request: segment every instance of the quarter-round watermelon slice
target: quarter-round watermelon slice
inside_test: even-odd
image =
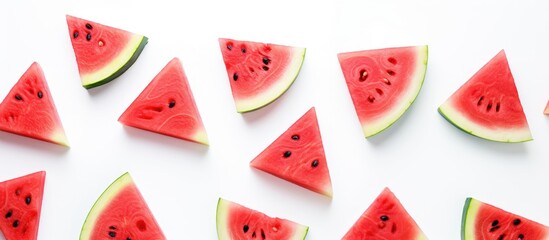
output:
[[[35,173],[9,180],[0,183],[0,230],[3,234],[6,240],[37,240],[41,212],[46,172],[42,171]]]
[[[285,46],[273,44],[220,38],[219,41],[231,88],[237,111],[241,113],[255,110],[265,106],[279,98],[290,87],[297,77],[299,73],[304,60],[306,49],[297,47]]]
[[[148,41],[148,37],[105,25],[68,15],[66,16],[69,32],[69,34],[74,51],[83,87],[88,89],[102,85],[113,80],[128,70],[137,59],[144,48]]]
[[[208,138],[192,93],[182,66],[178,58],[174,58],[165,66],[119,118],[120,122],[126,125],[178,138],[208,145]]]
[[[251,161],[250,165],[255,168],[261,170],[318,193],[331,197],[333,193],[331,181],[317,118],[314,106],[308,111],[256,157]]]
[[[34,62],[21,77],[18,81],[12,88],[0,105],[0,130],[65,146],[69,145],[59,116],[50,91],[43,72],[39,64]]]
[[[472,198],[467,198],[463,210],[461,236],[461,240],[490,240],[494,239],[501,240],[507,239],[518,240],[526,240],[530,239],[539,240],[549,240],[549,227],[543,225],[515,214],[505,211],[496,207]]]
[[[125,173],[112,183],[97,200],[88,214],[81,231],[80,240],[138,240],[142,239],[153,240],[162,240],[166,239],[154,217],[134,182],[129,173]]]
[[[505,52],[502,50],[494,57],[475,74],[439,107],[438,110],[441,115],[454,125],[465,132],[484,139],[500,142],[522,142],[532,140],[532,137],[526,117],[523,110],[511,71],[509,67]]]
[[[338,54],[339,61],[357,114],[366,138],[374,136],[390,126],[402,116],[415,100],[423,84],[426,72],[428,57],[428,46],[411,46],[370,50],[342,53]]]
[[[345,240],[361,240],[378,239],[411,240],[427,240],[427,238],[413,219],[408,213],[393,193],[386,187],[350,229],[343,238]]]
[[[216,220],[217,233],[219,240],[234,240],[255,239],[262,240],[269,239],[292,240],[298,240],[305,239],[308,231],[308,227],[288,220],[274,217],[270,217],[261,212],[254,210],[224,199],[219,198],[217,207]]]

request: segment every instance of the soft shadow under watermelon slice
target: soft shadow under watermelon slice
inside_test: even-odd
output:
[[[500,142],[521,142],[533,140],[526,117],[522,107],[512,73],[509,67],[505,52],[502,50],[476,73],[438,108],[439,113],[451,123],[463,131],[475,136],[485,139]]]
[[[208,140],[205,128],[202,121],[186,76],[178,58],[174,58],[165,66],[133,102],[120,117],[119,121],[125,125],[177,138],[208,145]]]
[[[256,157],[251,161],[250,166],[268,173],[313,191],[329,197],[333,195],[332,185],[323,145],[315,109],[314,107],[307,112]]]
[[[34,62],[22,76],[10,91],[0,105],[0,130],[65,146],[69,145],[59,116],[43,72],[39,64]]]
[[[300,240],[305,239],[308,231],[308,227],[288,220],[275,217],[270,217],[263,213],[224,199],[219,198],[217,207],[216,218],[216,223],[218,238],[220,240],[234,240],[255,239],[260,240],[269,239],[292,240]]]
[[[343,240],[358,240],[381,239],[408,240],[427,240],[427,238],[417,224],[393,193],[386,187],[368,208],[360,217],[343,238]]]
[[[461,233],[461,240],[503,240],[507,239],[512,240],[549,240],[549,227],[543,225],[534,221],[525,218],[472,198],[467,198],[463,210]]]
[[[0,183],[0,229],[6,240],[37,240],[41,212],[46,172],[41,171],[35,173],[9,180]]]

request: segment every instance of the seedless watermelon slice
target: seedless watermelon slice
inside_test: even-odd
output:
[[[34,62],[21,77],[18,81],[12,88],[0,105],[0,130],[65,146],[69,145],[59,116],[43,72],[39,64]]]
[[[501,142],[522,142],[532,140],[532,137],[527,120],[522,107],[512,74],[504,51],[502,50],[474,75],[440,106],[438,110],[441,115],[458,128],[472,135],[489,140]]]
[[[463,210],[461,236],[461,240],[483,240],[494,239],[501,240],[505,239],[520,240],[526,240],[530,239],[541,240],[549,240],[549,227],[543,225],[515,214],[505,211],[496,207],[472,198],[467,198]]]
[[[423,84],[426,72],[428,56],[428,46],[422,46],[390,48],[341,53],[337,55],[356,111],[364,133],[365,137],[370,137],[377,134],[390,126],[402,116],[415,100]]]
[[[318,193],[331,197],[333,194],[332,185],[317,119],[315,108],[313,107],[307,112],[255,158],[251,161],[250,165],[255,168],[261,170]]]
[[[220,38],[219,41],[231,88],[234,101],[236,106],[237,112],[247,112],[255,110],[265,106],[279,98],[290,87],[297,77],[299,73],[304,60],[306,49],[297,47],[285,46],[267,43],[263,43]]]
[[[0,230],[3,234],[6,240],[37,240],[40,219],[43,196],[45,179],[46,174],[43,170],[35,173],[9,180],[0,183]]]
[[[136,240],[140,239],[157,240],[161,240],[166,239],[154,217],[134,182],[129,173],[125,173],[112,183],[102,194],[95,203],[87,216],[81,231],[80,240],[104,240],[121,239],[126,240],[131,239]]]
[[[216,216],[216,223],[218,238],[220,240],[266,239],[295,240],[305,239],[308,231],[308,227],[285,219],[269,217],[263,213],[224,199],[219,198]]]
[[[208,138],[192,93],[182,66],[178,58],[174,58],[165,66],[119,118],[120,122],[126,125],[178,138],[208,145]]]
[[[122,74],[133,65],[148,42],[148,38],[144,36],[76,17],[68,15],[66,16],[69,32],[69,34],[74,51],[81,79],[82,85],[88,89],[102,85],[113,80]]]
[[[427,240],[427,238],[411,216],[408,213],[393,193],[386,187],[350,229],[343,238],[344,240],[375,239],[416,240]]]

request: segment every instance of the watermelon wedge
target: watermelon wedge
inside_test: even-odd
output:
[[[216,219],[216,223],[218,238],[220,240],[267,239],[294,240],[298,240],[305,239],[308,231],[308,227],[285,219],[269,217],[263,213],[224,199],[219,198],[217,208]]]
[[[83,87],[88,89],[102,85],[111,81],[118,77],[131,67],[137,59],[144,48],[148,41],[148,37],[105,25],[68,15],[66,17],[68,26],[69,34],[74,51]]]
[[[462,240],[483,240],[494,239],[501,240],[505,239],[520,240],[526,240],[530,239],[537,240],[549,240],[549,227],[509,212],[503,210],[496,207],[472,198],[467,198],[463,210],[461,237]]]
[[[38,236],[38,232],[41,212],[44,189],[45,179],[46,173],[43,171],[42,171],[2,182],[0,182],[0,217],[0,230],[3,234],[6,240],[36,240]]]
[[[522,107],[514,80],[504,50],[502,50],[494,57],[475,74],[439,107],[438,110],[441,115],[458,128],[472,135],[488,140],[500,142],[521,142],[533,140],[526,117]]]
[[[182,66],[178,58],[174,58],[164,67],[118,119],[123,124],[129,126],[162,134],[173,137],[208,145],[208,138],[192,93]]]
[[[290,87],[297,77],[299,73],[304,60],[306,49],[304,48],[278,45],[274,44],[220,38],[219,41],[231,88],[234,101],[236,106],[237,112],[243,113],[255,110],[265,106],[279,98]]]
[[[32,138],[65,146],[69,145],[59,116],[43,72],[39,64],[34,62],[21,77],[18,81],[12,88],[0,105],[0,130]]]
[[[401,47],[359,51],[353,52],[339,53],[338,56],[342,71],[364,134],[366,138],[376,135],[393,124],[402,116],[415,100],[423,84],[427,68],[428,54],[428,46],[412,46],[410,47]]]
[[[161,240],[166,239],[164,235],[129,173],[125,173],[113,182],[103,193],[97,200],[88,214],[81,231],[80,240],[109,240],[113,239],[134,240],[142,239],[155,240]]]
[[[268,173],[313,191],[329,197],[333,195],[332,185],[323,145],[315,109],[314,107],[309,110],[263,151],[251,161],[250,166]]]
[[[342,239],[347,240],[357,240],[361,239],[365,240],[374,239],[415,240],[427,240],[427,238],[411,216],[408,213],[393,193],[387,188],[385,188],[345,235]]]

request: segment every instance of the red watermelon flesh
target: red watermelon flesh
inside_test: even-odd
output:
[[[350,229],[343,238],[345,240],[363,240],[378,239],[413,240],[426,240],[427,238],[413,219],[408,213],[393,193],[386,187]]]
[[[85,88],[92,88],[106,83],[116,78],[126,71],[137,59],[144,48],[148,41],[148,37],[98,23],[68,15],[66,17],[71,41],[74,51],[82,83]]]
[[[338,54],[339,61],[358,117],[362,127],[365,137],[374,136],[390,126],[402,116],[415,100],[422,86],[426,73],[428,54],[428,46],[412,46],[410,47],[403,47],[379,49],[342,53]]]
[[[505,52],[502,50],[475,74],[439,107],[439,113],[454,125],[466,132],[478,137],[494,141],[503,142],[522,142],[532,140],[531,134],[527,120],[522,107],[512,73],[511,73]]]
[[[549,240],[549,227],[543,225],[534,221],[525,218],[472,198],[467,198],[463,209],[462,226],[462,240],[490,240],[494,239],[501,240],[505,239],[520,240],[526,240],[530,239],[541,240]]]
[[[83,226],[79,240],[137,240],[141,239],[154,240],[162,240],[166,239],[145,201],[134,182],[129,173],[125,173],[109,186],[96,202],[90,211]]]
[[[178,58],[174,58],[157,75],[119,118],[119,121],[125,125],[142,129],[178,138],[208,145],[208,138],[191,90],[181,64]]]
[[[331,197],[333,193],[331,181],[317,118],[314,106],[308,111],[254,159],[251,161],[250,165],[255,168],[261,170],[318,193]]]
[[[286,46],[274,44],[220,38],[219,41],[231,88],[234,101],[238,112],[246,112],[255,110],[265,106],[274,101],[284,93],[290,87],[297,77],[299,73],[304,60],[305,48]]]
[[[218,202],[216,217],[216,222],[218,237],[221,240],[267,239],[294,240],[305,239],[308,231],[308,227],[289,220],[274,217],[270,217],[263,213],[243,206],[233,202],[220,198]]]
[[[62,145],[68,147],[68,142],[59,116],[43,72],[39,64],[34,62],[12,88],[0,105],[0,130],[16,134]]]
[[[6,240],[33,240],[37,239],[42,205],[45,179],[46,174],[43,170],[35,173],[6,181],[0,183],[0,229]]]

